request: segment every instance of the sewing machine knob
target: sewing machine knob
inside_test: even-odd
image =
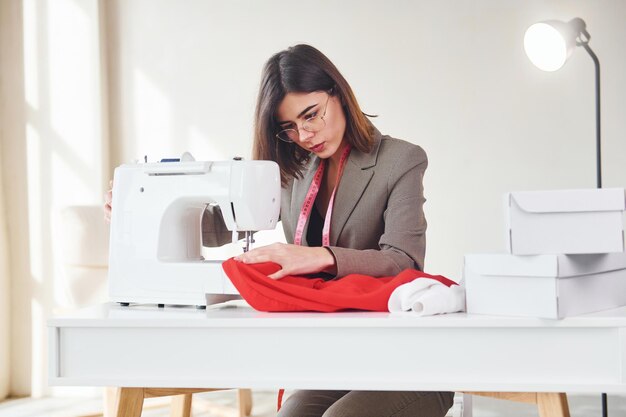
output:
[[[237,156],[233,157],[233,160],[240,161],[244,160],[242,159],[244,158],[240,156]]]
[[[191,153],[189,152],[185,152],[181,155],[180,160],[182,162],[190,162],[195,161],[195,159]]]

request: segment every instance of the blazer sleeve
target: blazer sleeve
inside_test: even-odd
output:
[[[336,276],[341,277],[349,274],[356,273],[379,277],[396,275],[406,269],[414,269],[423,270],[426,240],[425,235],[427,224],[423,210],[423,206],[425,202],[423,186],[423,177],[428,164],[427,156],[421,147],[413,146],[410,152],[404,152],[398,159],[388,177],[388,196],[387,205],[383,215],[384,223],[384,231],[379,240],[379,249],[367,249],[363,250],[340,247],[328,247],[336,259]]]

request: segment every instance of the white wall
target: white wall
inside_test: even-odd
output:
[[[101,74],[99,0],[1,0],[0,37],[2,44],[0,104],[1,164],[9,238],[11,327],[10,394],[16,396],[47,394],[47,321],[56,306],[67,305],[66,286],[57,254],[59,237],[64,231],[58,229],[58,210],[68,205],[100,204],[106,182],[103,173],[108,164],[108,151],[103,133],[103,78]]]
[[[0,170],[0,401],[9,395],[10,359],[10,293],[8,245],[8,238],[6,221],[4,189],[3,185],[2,170]],[[0,146],[0,161],[2,151]]]
[[[7,336],[5,348],[9,351],[10,357],[0,377],[5,382],[5,393],[11,395],[24,395],[30,393],[30,357],[27,353],[17,356],[13,352],[28,352],[30,341],[30,285],[28,265],[28,229],[26,208],[26,176],[23,169],[25,162],[23,149],[25,140],[24,111],[24,87],[22,41],[21,1],[15,0],[0,1],[0,147],[0,163],[3,193],[5,197],[3,209],[7,220],[6,229],[8,240],[6,249],[10,262],[4,265],[6,276],[5,288],[9,290],[7,294],[9,312],[3,323],[9,322],[8,327],[4,329]],[[18,326],[14,326],[13,318],[19,317]],[[15,281],[20,284],[12,285]]]
[[[10,387],[10,337],[11,333],[10,324],[10,288],[9,245],[8,234],[4,177],[0,168],[0,401],[9,395]],[[1,128],[4,124],[4,116],[9,105],[5,100],[4,92],[9,86],[7,78],[10,78],[10,73],[3,71],[0,77],[0,163],[2,159],[2,143],[6,141],[6,130]],[[0,2],[0,29],[11,24],[12,10],[8,2]],[[6,36],[0,36],[0,63],[10,60],[13,52]]]
[[[0,168],[0,401],[9,395],[10,363],[10,282],[8,248],[8,231],[6,221],[6,215],[4,191],[4,184],[2,171]],[[4,27],[10,21],[11,11],[8,3],[4,2],[0,2],[0,28]],[[6,88],[6,74],[0,80],[0,128],[3,124],[3,117],[5,106],[4,96],[3,92]],[[0,36],[0,62],[6,61],[10,54],[10,46],[4,36]],[[0,129],[0,161],[2,161],[2,144],[5,140],[4,129]]]
[[[217,159],[250,154],[253,109],[262,65],[270,55],[294,43],[305,42],[316,46],[331,58],[351,83],[364,111],[380,115],[374,122],[382,132],[420,144],[429,153],[430,165],[425,181],[429,227],[426,270],[459,279],[463,253],[504,250],[501,194],[511,190],[595,187],[593,63],[581,47],[558,73],[544,73],[533,67],[523,53],[523,33],[529,25],[539,20],[583,17],[592,36],[590,44],[602,62],[604,186],[626,186],[626,99],[626,24],[626,3],[620,0],[588,1],[556,0],[404,1],[386,2],[370,0],[307,3],[275,0],[218,2],[214,1],[119,0],[109,3],[111,110],[114,164],[148,155],[150,161],[191,149],[198,159]]]

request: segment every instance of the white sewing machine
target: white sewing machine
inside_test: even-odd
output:
[[[201,254],[202,243],[201,222],[206,205],[219,205],[227,228],[233,232],[233,241],[237,240],[240,232],[245,232],[248,247],[252,231],[275,229],[279,217],[280,207],[280,175],[278,165],[270,161],[248,161],[238,160],[214,162],[205,162],[193,161],[128,164],[116,168],[114,175],[109,264],[109,292],[111,301],[127,305],[131,303],[143,303],[205,306],[211,295],[239,294],[221,269],[221,261],[206,261]],[[209,303],[220,301],[218,297]]]

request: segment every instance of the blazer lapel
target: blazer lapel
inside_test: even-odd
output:
[[[363,153],[355,149],[351,151],[336,193],[331,220],[330,241],[331,246],[336,245],[349,217],[360,200],[371,179],[375,172],[374,168],[376,164],[381,140],[381,135],[379,131],[374,128],[374,145],[372,149],[369,153]]]

